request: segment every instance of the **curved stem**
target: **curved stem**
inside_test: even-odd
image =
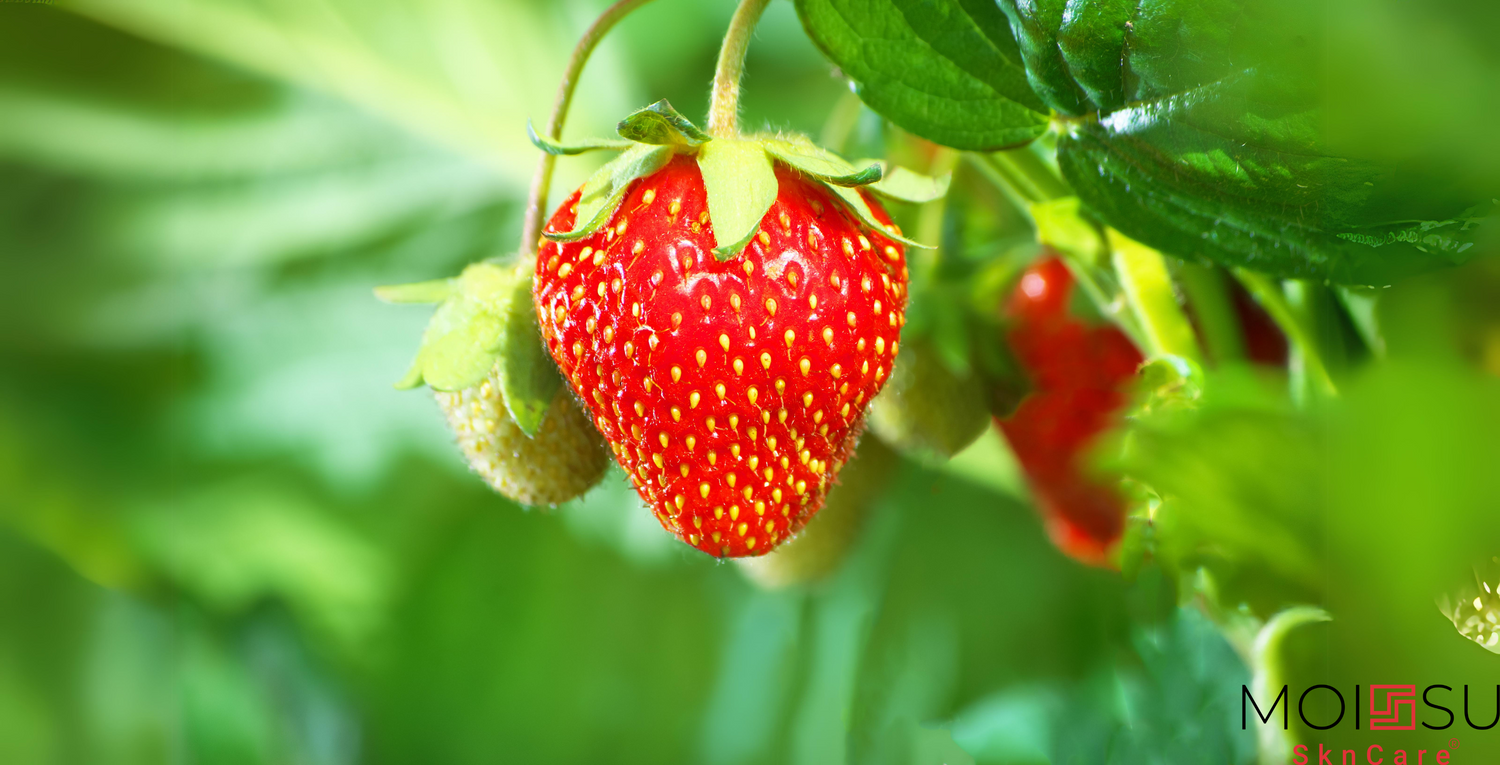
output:
[[[711,97],[707,132],[716,137],[735,137],[738,133],[738,115],[739,87],[751,33],[770,0],[741,0],[724,39],[716,69]]]
[[[1144,349],[1151,358],[1172,355],[1188,359],[1202,366],[1201,353],[1191,325],[1176,298],[1171,277],[1163,257],[1159,252],[1110,229],[1109,238],[1115,272],[1130,307],[1142,329],[1147,345]]]
[[[619,0],[603,12],[586,31],[575,47],[559,85],[545,135],[554,140],[559,140],[582,69],[597,45],[613,26],[631,12],[652,0]],[[543,152],[538,162],[529,194],[519,250],[523,254],[533,254],[536,250],[556,159],[554,155]]]

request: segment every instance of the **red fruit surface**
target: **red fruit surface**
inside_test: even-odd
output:
[[[907,274],[902,247],[867,228],[825,187],[778,165],[779,194],[746,250],[726,262],[716,261],[704,187],[696,162],[680,155],[658,173],[636,182],[607,226],[582,241],[540,247],[533,296],[547,347],[642,496],[667,530],[704,553],[732,557],[764,554],[800,530],[821,506],[827,489],[852,452],[866,406],[889,377],[904,319]],[[547,231],[568,231],[575,221],[577,192],[555,212]],[[878,219],[887,223],[884,211],[871,200]]]
[[[1027,477],[1054,542],[1074,558],[1103,565],[1123,532],[1126,505],[1114,484],[1087,473],[1081,460],[1098,435],[1115,425],[1129,399],[1127,389],[1143,358],[1125,334],[1112,325],[1089,325],[1067,311],[1075,282],[1064,263],[1056,257],[1044,257],[1027,270],[1004,310],[1011,325],[1006,336],[1018,361],[1032,379],[1033,389],[1009,418],[996,419]]]
[[[1235,280],[1231,292],[1236,315],[1240,322],[1244,334],[1246,357],[1254,363],[1285,368],[1288,360],[1288,344],[1285,336],[1266,311],[1258,304],[1244,287]]]

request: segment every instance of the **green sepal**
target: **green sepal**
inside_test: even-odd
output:
[[[539,430],[549,406],[564,382],[560,372],[547,352],[542,339],[532,299],[532,286],[535,269],[535,258],[523,258],[517,263],[509,295],[501,309],[501,326],[499,338],[499,384],[509,413],[520,429],[529,437],[534,437]]]
[[[535,259],[523,258],[510,263],[483,262],[470,265],[459,277],[424,284],[446,284],[449,293],[431,318],[415,360],[397,388],[414,388],[424,383],[439,391],[458,391],[478,385],[494,370],[510,416],[527,436],[535,436],[563,380],[543,346],[530,295]]]
[[[661,100],[628,116],[618,123],[617,131],[622,138],[642,144],[694,147],[707,143],[712,138],[678,112],[665,100]]]
[[[718,261],[726,261],[741,251],[757,231],[760,223],[777,198],[778,184],[770,157],[760,140],[720,139],[701,146],[697,159],[706,192],[708,208],[716,244],[713,252]]]
[[[559,242],[572,242],[591,236],[610,219],[623,200],[632,182],[656,172],[665,166],[675,154],[674,147],[636,144],[599,169],[582,187],[575,217],[575,228],[568,232],[544,232],[543,236],[549,240]]]
[[[620,150],[629,148],[632,144],[628,141],[611,139],[585,139],[581,142],[572,144],[563,144],[552,139],[542,136],[536,132],[532,123],[528,119],[527,124],[528,137],[534,146],[546,153],[555,156],[569,156],[597,150]]]
[[[888,169],[881,178],[865,187],[869,191],[888,198],[911,203],[921,204],[934,201],[946,196],[951,180],[951,175],[936,177],[926,176],[898,166]]]
[[[904,237],[888,226],[876,220],[868,204],[856,187],[877,188],[885,175],[884,163],[872,160],[870,165],[861,171],[852,163],[800,136],[759,139],[766,152],[796,169],[823,182],[850,206],[863,223],[889,238],[909,246],[925,249],[935,248]],[[898,182],[903,186],[913,183],[904,177]],[[923,178],[915,173],[906,173],[916,179]],[[898,174],[908,172],[897,169]],[[946,192],[946,180],[942,189]]]
[[[490,373],[498,355],[497,339],[501,328],[501,305],[510,293],[515,274],[510,268],[490,262],[480,262],[467,267],[460,276],[445,281],[449,286],[449,295],[436,309],[424,333],[421,345],[407,375],[397,384],[397,388],[414,388],[424,383],[436,390],[451,391],[461,390],[479,383]]]
[[[863,186],[880,181],[884,175],[883,163],[872,160],[862,169],[857,166],[799,136],[788,138],[763,139],[762,143],[767,153],[798,171],[831,185],[847,187]]]
[[[447,300],[452,293],[456,279],[441,279],[400,285],[392,285],[376,287],[373,294],[383,302],[395,304],[436,304]]]
[[[881,236],[901,243],[908,246],[923,249],[936,249],[935,245],[927,245],[905,237],[897,232],[894,226],[886,225],[875,218],[872,211],[867,202],[861,194],[859,189],[837,186],[828,186],[831,190],[847,203],[864,225],[878,232]]]

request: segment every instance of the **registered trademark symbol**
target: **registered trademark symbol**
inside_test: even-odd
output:
[[[1448,742],[1448,749],[1456,749],[1460,747],[1460,740],[1456,738],[1450,738]]]

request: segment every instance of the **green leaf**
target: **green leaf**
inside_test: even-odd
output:
[[[868,185],[869,190],[882,196],[906,202],[921,204],[937,200],[946,195],[951,181],[951,175],[936,177],[926,176],[898,166],[889,169],[882,178]]]
[[[767,152],[777,159],[803,173],[829,184],[852,187],[866,185],[880,180],[885,175],[882,163],[871,160],[862,170],[853,164],[799,136],[790,138],[764,140],[762,144]]]
[[[633,113],[618,123],[617,132],[625,139],[643,144],[695,147],[708,142],[712,138],[674,109],[668,101],[661,100],[651,105]]]
[[[1247,5],[1227,0],[1002,0],[997,8],[955,0],[921,3],[916,0],[798,0],[805,27],[824,52],[854,80],[865,102],[893,122],[923,137],[961,149],[985,148],[975,133],[1030,124],[996,115],[997,104],[1024,105],[1038,136],[1048,107],[1062,117],[1057,161],[1065,177],[1095,216],[1134,239],[1174,256],[1258,270],[1279,277],[1310,278],[1359,285],[1385,285],[1407,275],[1466,260],[1474,243],[1475,222],[1493,208],[1472,212],[1473,195],[1433,193],[1429,176],[1395,162],[1343,156],[1323,138],[1325,25],[1314,4],[1275,0]],[[1028,86],[1022,95],[999,85],[985,91],[979,82],[1013,83],[1023,66]],[[959,81],[975,87],[949,92]]]
[[[664,167],[674,154],[673,147],[636,144],[598,170],[581,188],[574,230],[567,232],[544,232],[543,236],[551,241],[568,242],[586,238],[610,220],[634,181],[652,174]]]
[[[852,80],[861,98],[873,109],[906,130],[948,146],[972,150],[994,149],[1026,143],[1045,133],[1049,120],[1046,105],[1031,91],[1016,43],[1004,16],[993,4],[960,0],[796,0],[797,11],[811,39]]]
[[[778,186],[771,160],[760,142],[752,140],[720,139],[702,146],[697,159],[706,191],[708,208],[716,243],[714,254],[719,261],[728,260],[741,251],[758,229],[760,223],[776,199]]]
[[[557,367],[546,351],[537,321],[531,295],[535,261],[528,258],[517,264],[510,290],[502,308],[499,341],[499,383],[509,414],[527,436],[535,436],[553,399],[563,382]]]
[[[1332,157],[1308,157],[1298,153],[1320,151],[1315,145],[1258,148],[1237,138],[1218,135],[1225,127],[1209,120],[1201,127],[1167,121],[1142,123],[1125,128],[1131,118],[1076,127],[1059,142],[1060,169],[1090,210],[1115,228],[1169,254],[1255,270],[1279,277],[1326,279],[1340,284],[1387,285],[1402,277],[1467,260],[1478,218],[1379,220],[1372,195],[1392,191],[1392,176],[1373,164]]]
[[[1120,0],[1069,5],[1063,0],[1024,3],[1006,0],[1000,5],[1011,20],[1033,86],[1050,107],[1070,117],[1058,146],[1059,167],[1087,206],[1108,224],[1153,247],[1178,256],[1241,266],[1283,277],[1307,277],[1353,284],[1386,284],[1408,274],[1463,260],[1471,241],[1462,208],[1412,202],[1408,180],[1387,165],[1336,155],[1325,143],[1320,125],[1320,21],[1312,6],[1285,1],[1254,4],[1157,0],[1141,6]]]
[[[527,121],[527,133],[532,143],[539,149],[548,154],[556,156],[575,155],[596,150],[617,150],[629,148],[631,144],[629,141],[606,139],[585,139],[580,142],[569,144],[564,144],[538,134],[530,120]]]

